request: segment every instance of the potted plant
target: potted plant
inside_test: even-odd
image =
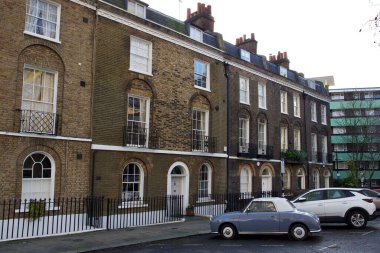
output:
[[[194,216],[194,205],[192,204],[188,204],[188,206],[186,208],[186,216]]]

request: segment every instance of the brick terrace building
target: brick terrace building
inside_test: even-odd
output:
[[[132,201],[148,196],[171,194],[182,194],[187,205],[193,195],[205,201],[214,193],[272,191],[282,191],[282,171],[285,190],[294,192],[313,187],[329,187],[331,180],[332,167],[330,162],[329,97],[322,83],[306,79],[300,74],[290,69],[287,53],[279,53],[268,60],[257,54],[257,42],[253,36],[238,38],[235,45],[223,40],[222,34],[214,32],[214,21],[210,7],[199,3],[197,11],[188,10],[187,21],[180,21],[150,8],[144,2],[128,0],[82,1],[77,0],[55,1],[38,0],[34,1],[7,1],[1,13],[6,19],[4,39],[6,47],[1,49],[1,99],[2,103],[0,131],[3,165],[0,175],[2,191],[10,197],[44,196],[23,188],[30,181],[44,186],[41,175],[34,179],[34,168],[45,168],[50,187],[49,196],[57,196],[90,193]],[[43,32],[40,23],[44,23],[37,12],[46,6],[54,12]],[[41,87],[54,95],[46,98],[30,91]],[[36,73],[51,81],[41,85]],[[35,3],[42,4],[33,9],[27,7]],[[50,167],[41,160],[49,157]],[[34,119],[42,119],[45,123],[35,123]],[[282,158],[286,164],[281,172]]]
[[[90,193],[91,125],[91,96],[93,80],[92,74],[93,62],[93,28],[95,13],[93,9],[71,1],[43,1],[5,0],[1,2],[0,14],[2,18],[0,56],[0,156],[2,162],[0,172],[0,190],[4,199],[47,198],[77,196],[85,196]]]

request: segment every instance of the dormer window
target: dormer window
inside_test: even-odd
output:
[[[128,12],[129,12],[137,16],[145,19],[146,15],[146,6],[143,5],[137,2],[129,0],[128,3]]]
[[[280,75],[286,78],[287,78],[287,68],[281,66],[279,67],[280,71]]]
[[[190,37],[195,40],[201,42],[203,42],[203,34],[202,30],[199,29],[195,27],[191,26],[190,27]]]
[[[240,49],[240,53],[241,59],[245,61],[250,62],[250,53],[247,51],[243,49]]]

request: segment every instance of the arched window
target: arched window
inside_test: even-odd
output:
[[[298,168],[297,175],[297,190],[304,190],[306,188],[305,185],[305,173],[303,169],[301,167],[299,170]]]
[[[22,199],[45,199],[54,198],[54,178],[55,173],[54,162],[49,155],[44,153],[37,152],[29,155],[25,160],[23,165],[22,194]]]
[[[325,170],[323,174],[324,180],[324,186],[325,188],[329,188],[329,184],[331,175],[329,171],[327,170]]]
[[[211,169],[207,164],[203,164],[200,169],[199,171],[198,190],[198,198],[209,198],[211,193],[211,178],[212,172],[211,174]]]
[[[319,188],[320,186],[319,175],[319,171],[318,169],[314,169],[313,174],[313,184],[314,188]]]
[[[144,175],[143,171],[137,163],[130,163],[124,168],[122,178],[122,200],[125,201],[137,201],[142,199],[143,197],[143,183]]]
[[[247,168],[243,168],[240,173],[240,193],[246,193],[250,194],[252,191],[252,178],[250,169],[246,167]]]

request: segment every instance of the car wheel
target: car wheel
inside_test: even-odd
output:
[[[225,239],[234,239],[236,237],[237,233],[236,228],[231,224],[226,224],[222,226],[220,232],[221,230],[221,236]]]
[[[300,241],[305,240],[308,236],[308,231],[307,227],[301,224],[296,224],[291,227],[290,232],[291,236],[296,240]]]
[[[367,218],[365,214],[361,211],[353,211],[349,213],[347,219],[348,225],[353,228],[365,228],[367,223]]]

